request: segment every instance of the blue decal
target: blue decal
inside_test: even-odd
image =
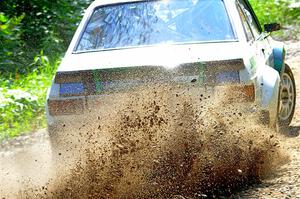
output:
[[[60,95],[70,95],[83,94],[84,92],[84,87],[83,83],[65,83],[60,85]]]

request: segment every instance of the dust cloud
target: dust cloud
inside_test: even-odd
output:
[[[187,88],[183,86],[169,86],[165,85],[149,87],[125,93],[115,98],[120,99],[120,103],[109,109],[104,116],[93,113],[93,117],[89,119],[90,124],[82,124],[80,128],[72,129],[76,137],[76,142],[70,142],[64,141],[65,147],[53,146],[53,154],[56,168],[51,174],[47,183],[38,187],[24,186],[17,194],[16,198],[184,198],[209,198],[221,195],[229,195],[237,189],[250,183],[257,182],[272,172],[283,158],[281,146],[275,132],[261,123],[262,118],[259,110],[255,105],[232,102],[232,96],[237,99],[242,99],[237,93],[233,93],[226,88],[218,90],[214,96],[209,92],[197,87]],[[65,123],[61,128],[69,127]],[[70,156],[72,160],[66,165]],[[64,139],[70,140],[66,134]]]

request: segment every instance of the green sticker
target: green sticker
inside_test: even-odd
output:
[[[256,67],[256,62],[253,56],[251,59],[250,57],[250,61],[251,69],[255,69]]]
[[[93,74],[93,79],[95,83],[96,89],[96,93],[100,93],[102,90],[102,83],[99,77],[99,73],[97,73],[97,70],[93,70],[92,72]]]
[[[205,80],[205,65],[203,63],[199,63],[198,68],[199,66],[199,77],[198,81],[200,85],[203,85]]]

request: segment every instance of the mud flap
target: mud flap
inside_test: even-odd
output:
[[[285,66],[285,60],[286,52],[284,46],[281,42],[274,42],[274,46],[271,58],[270,62],[271,66],[273,66],[276,71],[280,74],[280,77],[283,74]]]
[[[271,127],[276,127],[278,110],[278,97],[279,93],[280,77],[278,72],[274,69],[268,66],[264,66],[259,68],[258,77],[258,82],[260,86],[261,92],[261,104],[263,109],[269,112],[269,116],[270,124]]]

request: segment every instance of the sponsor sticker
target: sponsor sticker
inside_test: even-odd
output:
[[[93,79],[95,83],[96,91],[96,93],[100,93],[102,90],[102,83],[99,77],[99,73],[95,70],[92,71],[93,75]]]
[[[199,71],[199,77],[198,81],[200,85],[203,85],[205,80],[205,65],[203,63],[199,63],[198,65]]]

